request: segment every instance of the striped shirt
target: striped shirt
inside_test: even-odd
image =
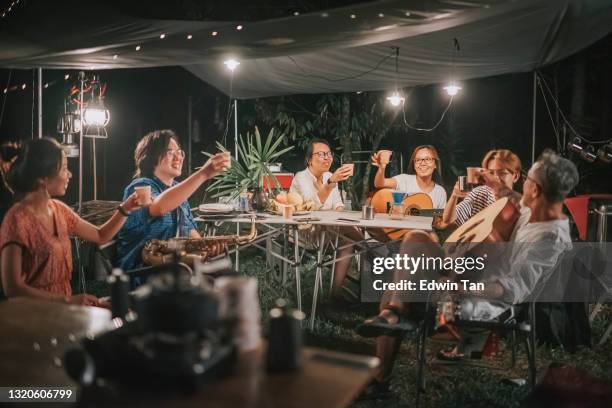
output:
[[[486,186],[478,186],[471,191],[464,200],[459,203],[456,207],[455,214],[456,212],[456,218],[455,223],[460,226],[473,216],[496,201],[492,190]]]

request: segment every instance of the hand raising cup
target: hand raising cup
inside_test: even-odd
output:
[[[351,176],[353,175],[354,166],[353,163],[349,163],[351,164],[346,164],[340,167],[330,176],[329,180],[331,183],[335,183],[346,180],[347,179]]]
[[[214,155],[207,160],[200,170],[206,177],[207,179],[212,178],[231,168],[231,157],[230,152],[224,151]]]

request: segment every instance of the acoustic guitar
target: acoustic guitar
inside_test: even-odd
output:
[[[433,203],[429,195],[424,193],[416,193],[411,195],[407,195],[403,201],[406,215],[419,215],[421,210],[433,209]],[[388,213],[390,207],[393,203],[392,190],[387,188],[378,190],[372,197],[371,205],[376,213]],[[407,233],[408,230],[400,230],[389,228],[383,229],[383,231],[386,237],[391,240],[395,240],[400,238]]]
[[[514,227],[520,216],[520,212],[517,207],[505,197],[498,200],[475,215],[455,230],[446,240],[443,246],[446,256],[454,257],[463,256],[467,254],[476,255],[482,243],[496,243],[509,241]],[[437,326],[444,326],[459,318],[460,310],[459,300],[455,293],[445,292],[440,295],[437,304]],[[491,258],[501,254],[487,254]],[[491,245],[486,247],[491,250]]]

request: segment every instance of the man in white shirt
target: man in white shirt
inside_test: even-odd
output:
[[[462,319],[488,320],[495,319],[513,304],[525,302],[529,297],[537,293],[539,288],[553,275],[565,250],[572,248],[567,217],[563,213],[563,200],[578,182],[578,172],[574,164],[551,151],[545,151],[538,161],[531,168],[524,183],[522,197],[486,173],[481,174],[487,185],[495,189],[497,197],[509,197],[517,206],[520,200],[521,214],[513,230],[510,240],[513,244],[507,247],[509,253],[504,257],[497,277],[486,282],[485,290],[475,291],[458,290],[462,297]],[[356,329],[362,336],[377,337],[377,356],[382,359],[381,369],[374,385],[378,392],[387,390],[394,360],[402,337],[386,337],[400,335],[407,328],[408,322],[402,322],[400,317],[405,313],[408,305],[400,300],[399,291],[386,291],[381,302],[379,315],[365,322]],[[415,231],[405,236],[402,253],[411,254],[420,243],[419,256],[425,247],[438,255],[443,251],[434,246],[428,234],[420,231]],[[460,358],[473,349],[461,348],[467,344],[463,340],[456,348],[442,353],[441,358],[450,359]],[[475,345],[484,343],[482,336],[475,336],[471,339]],[[395,280],[401,279],[400,273],[396,273]]]
[[[353,170],[352,165],[343,165],[333,173],[329,171],[333,161],[333,154],[328,142],[322,139],[313,139],[306,150],[305,159],[306,169],[295,174],[289,191],[299,193],[305,201],[314,200],[316,210],[330,210],[341,211],[345,209],[338,187],[338,182],[348,179],[352,174]],[[342,284],[346,276],[351,259],[350,255],[353,251],[353,246],[348,246],[337,253],[339,260],[336,265],[332,287],[332,298],[339,301],[342,297]],[[342,228],[341,234],[352,238],[352,240],[361,239],[357,230],[349,228]],[[309,238],[316,239],[317,232],[313,229],[313,235]]]

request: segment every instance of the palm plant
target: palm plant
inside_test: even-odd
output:
[[[275,189],[279,189],[279,182],[269,169],[268,164],[277,161],[280,156],[291,150],[295,146],[290,146],[283,149],[278,149],[285,136],[282,132],[275,136],[275,129],[271,128],[263,144],[259,129],[255,126],[254,134],[247,133],[246,138],[241,137],[238,143],[239,160],[232,156],[231,168],[217,176],[209,188],[214,191],[212,197],[216,198],[228,196],[230,200],[235,199],[242,191],[255,191],[264,187],[264,180],[269,180]],[[222,151],[228,151],[223,145],[217,142],[217,147]],[[201,152],[210,157],[209,153]]]

